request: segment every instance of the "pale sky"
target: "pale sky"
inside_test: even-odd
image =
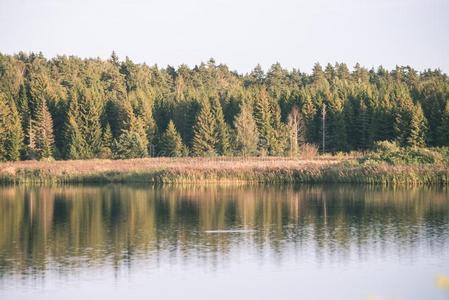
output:
[[[213,57],[219,63],[226,63],[233,71],[248,72],[259,62],[265,70],[276,61],[290,69],[294,67],[309,72],[314,63],[344,62],[351,66],[358,62],[367,67],[382,65],[390,69],[397,65],[410,65],[420,70],[428,68],[439,68],[449,74],[449,0],[259,0],[131,0],[127,1],[113,0],[0,0],[0,52],[10,54],[22,51],[42,51],[48,58],[60,54],[108,58],[114,49],[122,60],[126,55],[136,62],[151,64],[178,66],[183,63],[192,66]]]

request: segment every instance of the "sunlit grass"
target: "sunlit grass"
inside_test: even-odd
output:
[[[134,182],[157,183],[210,183],[214,182],[243,183],[351,183],[398,185],[438,184],[443,185],[449,184],[449,167],[444,164],[414,165],[390,165],[385,163],[363,164],[350,155],[340,156],[333,156],[329,155],[308,160],[280,157],[260,157],[238,158],[221,157],[215,158],[154,158],[119,160],[42,161],[28,161],[0,163],[0,183],[57,183]]]

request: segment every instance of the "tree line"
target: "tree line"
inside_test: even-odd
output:
[[[185,65],[164,68],[134,63],[128,57],[121,61],[114,52],[109,59],[83,59],[73,56],[58,56],[48,60],[40,53],[8,55],[0,54],[0,160],[7,161],[50,158],[72,159],[110,158],[117,159],[156,156],[201,156],[298,155],[305,143],[314,144],[323,149],[323,138],[328,152],[360,150],[369,150],[378,141],[389,140],[405,147],[432,147],[449,146],[449,77],[438,69],[419,72],[408,66],[389,71],[382,67],[368,69],[356,64],[351,70],[343,63],[329,64],[324,67],[317,63],[310,74],[283,68],[278,62],[265,72],[259,65],[247,74],[240,74],[211,59],[192,68]],[[322,123],[324,106],[326,110],[324,128]]]

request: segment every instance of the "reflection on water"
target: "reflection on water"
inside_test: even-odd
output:
[[[346,186],[316,187],[174,187],[154,188],[134,186],[105,186],[101,187],[0,187],[0,298],[56,299],[60,297],[78,299],[84,294],[90,296],[99,295],[117,299],[127,297],[131,291],[134,298],[226,298],[269,299],[280,298],[365,299],[372,296],[388,299],[396,297],[403,299],[448,299],[446,291],[435,287],[436,277],[449,272],[449,192],[445,189],[388,189]]]

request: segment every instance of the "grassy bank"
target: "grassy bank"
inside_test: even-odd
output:
[[[308,160],[302,160],[285,158],[155,158],[120,160],[56,161],[49,162],[39,161],[28,161],[4,163],[0,163],[0,182],[4,184],[29,184],[96,183],[124,183],[128,182],[149,183],[209,183],[213,182],[224,183],[346,183],[396,185],[417,185],[424,184],[449,185],[449,166],[445,163],[401,165],[393,165],[385,163],[365,163],[360,159],[352,157],[337,157],[329,156]]]

